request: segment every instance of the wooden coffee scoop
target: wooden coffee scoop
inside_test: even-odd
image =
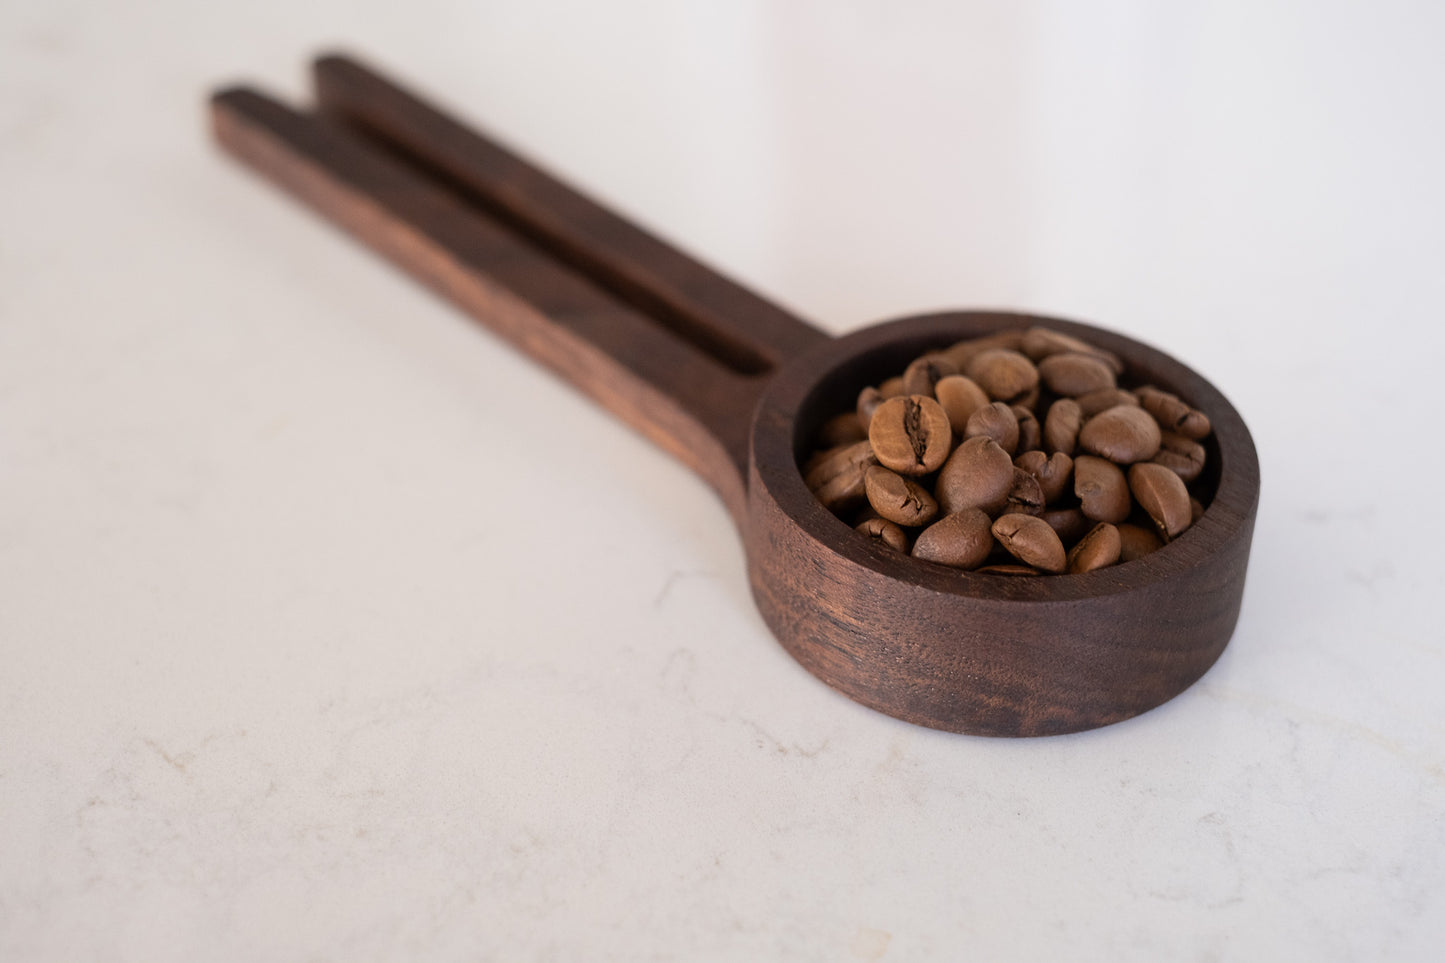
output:
[[[1012,736],[1063,733],[1105,725],[1150,709],[1189,687],[1221,655],[1237,622],[1259,491],[1258,456],[1236,410],[1203,378],[1157,350],[1105,330],[1054,319],[994,312],[954,312],[907,318],[834,339],[668,246],[351,60],[329,55],[314,64],[319,109],[301,114],[246,87],[224,90],[212,98],[213,132],[223,147],[569,381],[689,465],[716,489],[743,535],[753,595],[766,622],[791,654],[825,682],[863,704],[907,721],[956,732]],[[902,370],[918,354],[971,336],[1043,323],[1118,354],[1135,380],[1160,385],[1207,413],[1214,425],[1204,482],[1213,492],[1203,516],[1181,537],[1142,559],[1081,575],[1017,578],[957,571],[897,554],[856,533],[821,506],[805,486],[798,467],[826,417],[852,408],[859,389]]]

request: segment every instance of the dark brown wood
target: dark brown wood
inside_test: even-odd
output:
[[[615,296],[741,374],[765,375],[822,337],[821,332],[591,200],[475,130],[464,126],[351,59],[335,55],[318,58],[313,70],[320,109],[426,169],[511,228],[545,248],[551,256],[588,277]]]
[[[333,57],[319,62],[317,75],[327,78],[328,104],[324,117],[302,114],[250,89],[230,89],[214,95],[211,108],[215,135],[223,147],[603,404],[698,472],[717,490],[735,519],[744,517],[749,416],[778,359],[825,335],[684,256],[654,257],[665,245],[476,134],[461,135],[438,119],[417,136],[405,126],[413,99],[357,66]],[[352,102],[371,106],[367,125],[347,123]],[[749,320],[745,326],[725,328],[719,311],[734,308]],[[382,132],[391,120],[407,139],[401,146]]]
[[[248,89],[225,90],[212,99],[215,134],[224,147],[602,403],[690,465],[716,488],[743,533],[753,594],[766,621],[789,652],[820,679],[865,705],[908,721],[956,732],[1017,736],[1079,731],[1133,716],[1175,696],[1202,675],[1224,650],[1238,618],[1259,491],[1258,462],[1249,432],[1233,407],[1207,381],[1163,353],[1104,329],[1022,314],[958,312],[903,319],[833,339],[695,262],[351,60],[326,56],[315,66],[322,111],[302,115]],[[853,406],[859,390],[925,352],[968,336],[1043,323],[1083,338],[1122,357],[1132,376],[1187,398],[1215,421],[1204,482],[1213,491],[1208,510],[1183,535],[1143,559],[1085,574],[1023,578],[957,571],[901,557],[839,521],[806,489],[798,465],[824,420]]]
[[[762,615],[784,646],[810,671],[856,700],[904,720],[946,730],[1001,736],[1046,735],[1092,728],[1128,718],[1168,700],[1197,680],[1222,653],[1237,623],[1258,499],[1259,471],[1253,440],[1238,413],[1211,384],[1162,352],[1107,330],[1052,318],[993,312],[955,312],[899,320],[841,337],[797,359],[775,378],[754,419],[749,520],[744,529],[752,590]],[[1196,524],[1162,549],[1130,563],[1083,574],[1014,578],[920,564],[857,534],[815,500],[794,467],[822,421],[859,392],[926,351],[967,337],[1038,323],[1083,338],[1122,357],[1132,376],[1183,396],[1213,417],[1211,504]]]

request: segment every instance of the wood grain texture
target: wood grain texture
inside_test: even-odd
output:
[[[475,133],[461,137],[440,122],[401,144],[381,138],[381,127],[395,117],[413,117],[408,96],[356,65],[342,75],[340,58],[329,57],[318,65],[330,102],[323,116],[303,115],[250,88],[227,89],[212,97],[213,133],[225,149],[598,401],[698,472],[717,490],[735,520],[744,517],[749,414],[781,355],[822,339],[822,333],[681,255],[654,257],[663,244]],[[372,105],[367,127],[346,123],[348,103]],[[737,308],[750,320],[746,327],[727,328],[716,318],[725,308]],[[351,92],[357,77],[366,78],[364,95]],[[392,94],[378,101],[377,88]]]
[[[716,489],[742,532],[754,596],[765,620],[789,652],[823,681],[865,705],[905,720],[950,731],[1013,736],[1069,732],[1104,725],[1145,711],[1184,690],[1219,657],[1237,622],[1259,492],[1258,458],[1244,422],[1217,390],[1177,361],[1136,341],[1086,325],[1016,314],[959,312],[899,320],[835,340],[677,251],[354,61],[332,55],[316,62],[320,113],[301,114],[247,88],[222,91],[211,100],[215,136],[224,148],[594,398],[692,467]],[[1207,512],[1183,536],[1145,558],[1085,575],[1011,578],[946,569],[882,550],[825,510],[802,483],[799,461],[825,417],[851,408],[860,388],[901,369],[922,351],[987,331],[1039,323],[1082,337],[1123,357],[1134,380],[1149,380],[1192,401],[1215,421],[1204,485],[1214,493]]]
[[[747,546],[752,591],[763,616],[785,647],[814,674],[859,702],[908,721],[952,731],[1005,736],[1045,735],[1088,729],[1128,718],[1170,699],[1198,679],[1222,653],[1237,623],[1259,491],[1258,461],[1248,430],[1229,402],[1198,375],[1157,350],[1102,329],[1052,318],[992,312],[957,312],[900,320],[838,339],[800,357],[779,375],[761,402],[754,425]],[[1189,399],[1216,420],[1210,455],[1212,500],[1201,520],[1166,547],[1134,562],[1084,574],[1014,579],[926,564],[875,545],[822,507],[803,484],[796,468],[821,421],[856,393],[925,351],[978,333],[1045,324],[1118,353],[1136,379],[1152,381]]]

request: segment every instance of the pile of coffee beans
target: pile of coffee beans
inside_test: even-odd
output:
[[[816,450],[803,467],[805,482],[823,504],[866,536],[912,557],[959,568],[1009,575],[1086,572],[1140,557],[1183,533],[1204,511],[1190,487],[1202,474],[1207,452],[1201,443],[1212,432],[1208,417],[1176,396],[1151,385],[1126,386],[1126,368],[1115,354],[1043,326],[973,338],[915,359],[901,374],[861,390],[854,411],[840,413],[821,426]]]

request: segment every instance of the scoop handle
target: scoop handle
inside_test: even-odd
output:
[[[775,368],[827,335],[680,252],[351,59],[327,55],[314,64],[320,110],[304,115],[250,88],[223,89],[211,100],[214,135],[222,147],[557,373],[690,466],[715,488],[739,524],[745,515],[749,425],[754,407]]]

